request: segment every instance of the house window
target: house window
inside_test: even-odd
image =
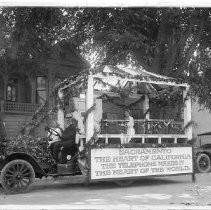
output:
[[[9,101],[16,102],[17,100],[17,88],[18,80],[16,79],[9,79],[6,89],[6,100]]]
[[[41,104],[45,103],[46,99],[46,77],[42,77],[40,76],[36,78],[36,103]]]

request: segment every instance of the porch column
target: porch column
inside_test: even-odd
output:
[[[148,95],[145,95],[145,98],[143,104],[143,110],[145,114],[146,112],[149,108],[149,99]],[[146,120],[149,120],[150,117],[149,112],[149,110],[145,117]]]
[[[36,104],[36,78],[34,77],[29,77],[31,84],[31,102],[32,104]]]
[[[4,99],[6,102],[7,88],[8,81],[8,77],[6,74],[4,77],[3,75],[4,83]]]
[[[58,105],[58,109],[57,120],[60,127],[61,128],[64,130],[64,123],[65,125],[64,120],[64,108],[63,110],[64,102],[64,94],[62,90],[59,90],[58,93],[59,100]]]
[[[94,86],[93,75],[89,75],[88,77],[86,95],[86,102],[85,100],[86,111],[87,111],[93,106],[94,102]],[[86,142],[88,142],[90,140],[94,133],[94,112],[92,111],[87,115],[86,122]]]
[[[188,88],[187,86],[183,92],[184,109],[184,126],[185,126],[189,123],[191,122],[191,98],[187,96],[189,89],[189,85]],[[191,125],[185,130],[185,134],[187,135],[188,140],[191,140],[192,138],[192,125]]]
[[[52,107],[53,109],[54,103],[55,98],[53,97],[51,97],[51,91],[53,90],[55,83],[55,75],[56,77],[54,69],[48,69],[48,87],[47,94],[49,105],[50,110]]]
[[[0,103],[0,112],[4,112],[4,100],[1,100]]]

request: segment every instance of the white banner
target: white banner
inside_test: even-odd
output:
[[[135,177],[141,176],[160,175],[167,175],[189,173],[193,173],[192,148],[190,147],[168,147],[166,148],[107,148],[99,149],[101,148],[91,150],[91,180],[112,178]]]

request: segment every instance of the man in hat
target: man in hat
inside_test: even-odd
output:
[[[63,156],[67,155],[65,154],[71,154],[69,155],[74,156],[76,153],[78,149],[77,148],[77,144],[80,142],[75,142],[76,136],[78,134],[84,134],[84,130],[83,119],[80,113],[74,108],[75,109],[71,110],[72,112],[66,115],[67,121],[67,125],[64,131],[61,136],[61,141],[56,142],[54,145],[53,152],[53,156],[58,163],[59,159],[59,151],[63,150]],[[61,157],[62,160],[60,161],[64,162],[65,157]]]

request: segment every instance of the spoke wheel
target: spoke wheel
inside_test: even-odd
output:
[[[206,173],[210,171],[211,167],[211,162],[209,156],[205,154],[201,154],[199,155],[198,156],[196,162],[197,163],[197,167],[198,171],[202,173]]]
[[[115,184],[121,187],[126,187],[131,185],[134,181],[132,180],[117,180],[119,181],[115,181]]]
[[[35,173],[33,168],[29,162],[22,160],[13,160],[5,165],[1,172],[1,182],[2,186],[6,192],[6,193],[11,194],[23,193],[27,191],[29,187],[33,182],[35,178]]]

